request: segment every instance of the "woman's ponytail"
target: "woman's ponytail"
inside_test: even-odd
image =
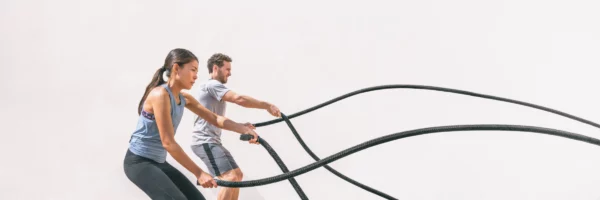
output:
[[[167,71],[165,67],[160,67],[162,68],[157,69],[151,81],[147,86],[143,96],[139,103],[138,110],[138,115],[142,113],[141,112],[143,108],[144,103],[148,95],[152,89],[166,82],[163,79],[163,72]]]

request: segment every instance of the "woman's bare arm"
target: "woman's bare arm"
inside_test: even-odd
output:
[[[179,144],[175,141],[174,136],[174,131],[171,117],[170,113],[171,107],[170,98],[168,93],[163,87],[159,87],[152,90],[147,99],[151,106],[153,111],[163,146],[174,159],[197,177],[199,177],[203,172],[203,170],[193,162],[190,158],[183,150]]]
[[[248,142],[254,144],[258,144],[258,136],[256,132],[249,126],[242,124],[238,123],[223,116],[218,115],[212,112],[205,107],[189,94],[182,92],[186,100],[186,108],[187,108],[196,114],[200,117],[204,119],[209,123],[220,128],[227,130],[236,132],[242,134],[250,134],[255,137]]]
[[[186,99],[186,108],[198,115],[200,117],[204,119],[209,123],[223,129],[236,132],[242,134],[249,133],[253,130],[242,124],[238,123],[223,116],[218,115],[212,112],[205,107],[201,105],[198,101],[189,94],[181,92]]]

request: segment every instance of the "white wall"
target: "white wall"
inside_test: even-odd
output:
[[[275,103],[285,113],[290,114],[358,89],[383,84],[421,84],[461,89],[525,101],[564,111],[600,123],[597,87],[600,46],[599,6],[595,1],[496,0],[492,1],[334,1],[324,2],[240,1],[236,2],[164,1],[5,1],[0,2],[1,24],[0,42],[2,137],[0,148],[3,152],[0,174],[0,199],[148,199],[124,176],[122,164],[129,137],[135,126],[137,104],[146,85],[171,48],[189,48],[204,62],[213,52],[223,52],[233,57],[233,74],[228,85],[236,91]],[[408,138],[380,145],[339,160],[329,165],[350,177],[400,199],[507,199],[586,200],[599,198],[600,148],[587,143],[534,133],[488,131],[445,133]],[[408,90],[386,90],[355,96],[293,120],[299,132],[316,154],[323,158],[369,139],[411,129],[452,124],[498,123],[532,125],[560,129],[600,138],[598,129],[560,116],[517,105],[440,92]],[[320,168],[296,178],[310,199],[379,199],[374,195],[353,186]],[[223,139],[250,181],[276,175],[282,172],[262,147],[239,141],[236,133],[226,132]],[[314,162],[302,149],[284,123],[256,129],[259,134],[270,142],[291,170]],[[298,199],[288,181],[241,190],[241,199]],[[273,119],[267,112],[230,105],[227,116],[239,122],[260,122]],[[193,157],[189,146],[193,114],[187,112],[177,134],[178,140]],[[200,189],[213,200],[217,190]],[[192,175],[169,157],[170,161],[193,180]],[[209,77],[202,71],[200,80]],[[199,159],[192,157],[204,168]]]

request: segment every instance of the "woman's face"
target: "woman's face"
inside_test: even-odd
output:
[[[191,89],[197,78],[198,68],[198,61],[194,60],[194,61],[184,64],[182,68],[178,67],[175,75],[175,79],[182,87],[182,89],[186,89],[187,90]]]

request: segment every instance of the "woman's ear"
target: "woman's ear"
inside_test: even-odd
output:
[[[171,74],[176,74],[178,72],[179,68],[179,64],[178,63],[174,63],[171,70]]]

